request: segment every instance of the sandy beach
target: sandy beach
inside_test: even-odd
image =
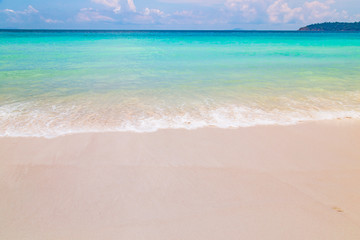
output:
[[[39,138],[0,138],[0,240],[39,240],[52,239],[97,240],[140,239],[169,240],[173,239],[216,240],[260,239],[355,240],[360,238],[360,122],[353,120],[335,120],[300,124],[293,126],[264,126],[235,129],[206,128],[195,130],[163,130],[152,133],[107,133],[75,134],[51,139]]]

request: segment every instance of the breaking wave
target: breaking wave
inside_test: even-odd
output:
[[[29,102],[19,102],[0,105],[0,136],[15,137],[45,137],[50,138],[68,134],[92,132],[152,132],[162,129],[194,129],[207,127],[230,128],[248,127],[262,125],[291,125],[307,121],[327,120],[348,118],[360,119],[360,106],[354,103],[360,98],[354,97],[345,101],[322,99],[306,99],[306,101],[296,101],[289,99],[282,99],[281,104],[274,105],[264,102],[245,105],[230,103],[224,103],[218,104],[206,102],[187,104],[148,104],[144,103],[135,105],[117,104],[76,103],[44,103],[39,101]]]

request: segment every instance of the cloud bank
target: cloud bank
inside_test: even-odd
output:
[[[0,20],[5,19],[7,23],[20,24],[24,22],[39,21],[49,24],[67,25],[86,24],[97,23],[112,24],[113,26],[132,25],[151,26],[149,25],[163,26],[170,29],[175,26],[199,26],[198,29],[202,26],[235,26],[239,24],[245,25],[248,24],[252,26],[259,25],[273,26],[302,25],[310,23],[326,21],[349,21],[356,20],[360,14],[353,14],[353,16],[343,9],[338,10],[335,6],[338,6],[334,0],[310,0],[301,2],[293,0],[159,0],[156,2],[141,0],[84,0],[84,6],[75,11],[74,15],[63,19],[59,19],[48,14],[44,17],[45,12],[39,10],[31,5],[23,10],[15,10],[8,8],[0,10]],[[140,2],[139,6],[135,5]]]

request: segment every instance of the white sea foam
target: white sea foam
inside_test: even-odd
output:
[[[15,137],[45,137],[49,138],[76,133],[101,132],[153,132],[162,129],[194,129],[207,127],[230,128],[250,127],[261,125],[291,125],[307,121],[341,119],[345,118],[360,119],[360,109],[348,104],[340,102],[330,108],[318,107],[330,104],[322,102],[318,105],[308,106],[300,108],[301,103],[294,101],[286,101],[285,105],[274,108],[269,108],[264,105],[258,106],[246,106],[231,104],[220,106],[209,106],[209,103],[190,107],[186,105],[161,107],[157,106],[152,109],[134,109],[134,105],[118,107],[106,106],[100,107],[77,105],[55,105],[36,102],[13,103],[0,106],[0,136]]]

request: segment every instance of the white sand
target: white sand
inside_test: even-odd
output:
[[[239,240],[243,239],[330,240],[360,240],[360,122],[346,120],[305,124],[294,126],[276,126],[245,128],[234,130],[208,129],[192,130],[165,130],[154,133],[115,133],[79,134],[52,139],[34,138],[0,138],[0,239],[9,240],[17,239],[26,240],[135,240],[139,239],[154,240]]]

